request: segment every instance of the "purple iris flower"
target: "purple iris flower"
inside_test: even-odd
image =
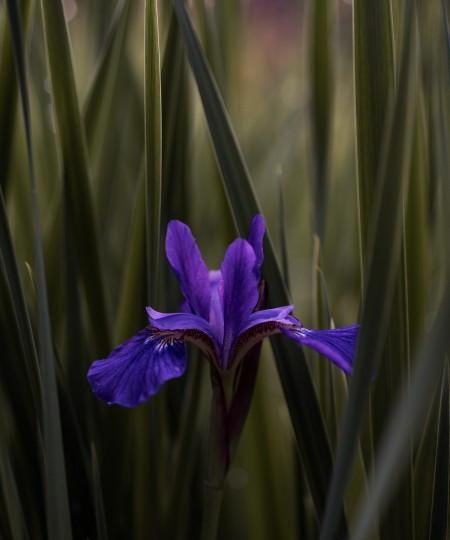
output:
[[[108,403],[131,407],[137,406],[159,391],[164,382],[184,374],[187,363],[185,343],[190,341],[201,350],[219,373],[235,368],[249,351],[265,337],[279,333],[324,355],[346,373],[351,372],[358,329],[358,325],[326,330],[306,329],[299,320],[292,315],[293,305],[261,310],[261,267],[263,260],[263,239],[265,232],[264,218],[259,214],[253,218],[247,239],[238,238],[231,243],[226,252],[220,269],[209,271],[189,227],[180,221],[170,221],[166,237],[166,250],[167,258],[178,279],[184,298],[180,313],[162,313],[148,307],[147,312],[149,324],[135,335],[114,349],[106,359],[94,361],[88,372],[88,379],[95,395]]]

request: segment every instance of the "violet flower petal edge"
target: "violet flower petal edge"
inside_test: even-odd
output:
[[[259,280],[255,273],[256,256],[253,248],[248,241],[238,238],[230,244],[225,254],[221,267],[221,273],[223,280],[223,298],[224,330],[221,361],[224,369],[226,365],[230,350],[237,336],[254,310],[259,298]]]
[[[264,255],[263,244],[265,232],[265,222],[264,217],[260,214],[256,214],[253,218],[250,225],[249,232],[247,239],[250,244],[253,248],[256,257],[255,266],[256,272],[259,276],[261,266],[264,259]]]
[[[114,349],[106,359],[94,361],[88,370],[87,377],[93,392],[100,399],[111,405],[115,404],[127,407],[134,407],[144,402],[159,391],[163,384],[171,379],[182,376],[185,372],[187,363],[184,343],[176,341],[169,343],[152,333],[149,328],[144,328],[135,335],[124,342]]]
[[[190,311],[206,319],[209,317],[210,299],[210,293],[208,269],[202,257],[200,250],[194,237],[189,227],[180,221],[173,220],[168,223],[166,238],[166,256],[179,281],[180,287],[190,307]]]
[[[352,325],[350,326],[335,329],[319,330],[308,329],[302,326],[297,329],[283,329],[282,333],[294,341],[301,345],[307,346],[326,357],[347,374],[351,374],[353,369],[353,364],[355,356],[357,339],[360,325]]]
[[[245,322],[233,344],[228,365],[238,362],[246,355],[248,351],[265,338],[274,334],[280,333],[285,328],[294,328],[298,322],[291,314],[294,308],[293,304],[281,307],[266,309],[258,311],[252,313]]]
[[[211,339],[214,340],[214,332],[212,327],[207,320],[194,314],[185,312],[169,313],[160,312],[150,307],[146,307],[146,311],[150,325],[156,329],[176,332],[178,330],[196,330],[203,333]]]
[[[210,306],[209,321],[216,337],[218,343],[222,343],[223,339],[224,327],[223,298],[223,278],[220,270],[210,270],[209,273],[210,295],[211,293]]]
[[[208,321],[194,314],[185,312],[173,313],[161,313],[148,306],[146,310],[151,328],[163,335],[168,339],[173,339],[191,342],[201,349],[204,353],[211,357],[216,358],[220,349],[220,345],[217,341],[215,331]]]

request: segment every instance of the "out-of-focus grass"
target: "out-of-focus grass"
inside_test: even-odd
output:
[[[342,539],[347,528],[359,538],[445,540],[448,535],[449,452],[447,338],[449,265],[450,52],[446,2],[396,2],[264,0],[189,1],[159,2],[16,1],[0,2],[0,476],[0,536],[7,539],[116,538],[197,538],[199,533],[209,392],[206,362],[193,352],[187,377],[172,382],[150,403],[132,411],[108,407],[93,397],[84,376],[90,362],[145,324],[144,307],[151,297],[161,309],[174,309],[181,300],[160,248],[168,219],[184,219],[192,226],[210,267],[218,267],[223,249],[238,228],[242,235],[259,203],[275,243],[266,246],[265,272],[272,302],[294,300],[296,312],[306,325],[350,324],[360,315],[364,325],[354,378],[347,380],[322,358],[273,342],[273,352],[265,345],[255,396],[228,482],[220,525],[223,538],[330,538]],[[24,127],[22,101],[30,100],[29,124]],[[14,68],[14,57],[24,59],[24,80]],[[34,155],[35,194],[28,165]],[[20,26],[7,14],[20,13]],[[406,420],[417,413],[414,427]],[[26,132],[32,134],[27,154]],[[280,211],[280,184],[284,202]]]

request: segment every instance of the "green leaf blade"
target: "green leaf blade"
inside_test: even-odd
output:
[[[41,5],[46,43],[46,49],[52,87],[53,104],[56,116],[63,163],[63,177],[66,182],[70,200],[73,206],[72,211],[73,218],[72,229],[76,241],[81,273],[92,323],[98,329],[95,333],[96,347],[100,353],[105,354],[110,348],[110,332],[100,253],[101,251],[91,194],[91,185],[87,155],[72,63],[68,32],[61,0],[42,0]]]
[[[29,178],[33,224],[33,238],[35,263],[38,319],[37,327],[39,356],[42,372],[42,405],[43,433],[45,456],[44,460],[46,508],[48,535],[51,540],[72,539],[65,465],[55,367],[55,361],[51,331],[41,233],[39,209],[37,203],[32,141],[29,98],[22,29],[16,0],[9,0],[7,4],[18,78],[25,131],[29,170]]]
[[[361,327],[353,377],[350,385],[349,398],[340,432],[335,467],[328,497],[326,514],[320,536],[321,540],[332,540],[335,536],[339,504],[342,504],[359,438],[362,422],[368,403],[370,383],[379,365],[385,342],[399,268],[402,227],[402,205],[406,197],[411,147],[411,135],[414,118],[417,69],[417,45],[415,33],[415,11],[405,9],[402,55],[398,86],[387,127],[374,197],[375,203],[368,252],[367,278],[361,320]]]
[[[225,189],[236,226],[241,235],[245,235],[249,224],[254,215],[261,212],[245,161],[235,136],[218,88],[211,74],[182,1],[174,0],[173,4],[185,45],[188,58],[196,80],[220,168]],[[301,349],[286,341],[274,336],[272,343],[278,370],[289,409],[298,444],[305,462],[318,515],[322,515],[332,464],[332,458],[330,449],[312,382]],[[273,247],[268,233],[265,242],[265,252],[264,275],[269,285],[269,304],[284,305],[289,304],[289,297]]]
[[[147,258],[149,281],[148,301],[156,305],[158,286],[158,273],[160,253],[162,178],[162,123],[161,100],[161,75],[158,12],[156,0],[147,0],[145,8],[145,144],[145,180],[146,202]]]

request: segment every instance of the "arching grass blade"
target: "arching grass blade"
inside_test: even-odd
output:
[[[7,191],[7,184],[11,160],[14,125],[14,120],[16,112],[18,89],[14,69],[14,59],[11,38],[6,11],[5,9],[0,15],[0,72],[2,75],[2,83],[0,86],[0,163],[2,163],[0,170],[0,186],[5,194]]]
[[[147,0],[145,8],[145,139],[145,193],[146,201],[147,261],[149,277],[148,286],[148,299],[151,304],[156,304],[158,285],[158,276],[160,244],[162,173],[162,159],[161,76],[158,12],[156,0]]]
[[[402,205],[406,198],[411,146],[411,135],[414,118],[414,107],[415,103],[417,46],[415,31],[415,11],[409,5],[405,10],[401,63],[398,86],[385,136],[381,163],[375,196],[376,204],[373,217],[371,239],[369,245],[369,259],[359,341],[354,373],[350,383],[349,396],[340,432],[334,472],[327,501],[327,508],[320,538],[324,540],[335,539],[339,509],[342,504],[360,434],[363,419],[368,403],[370,385],[381,359],[393,297],[395,280],[398,275],[402,226]]]
[[[123,33],[121,27],[126,16],[129,5],[128,0],[118,0],[114,10],[105,41],[104,45],[100,54],[94,74],[91,80],[87,94],[83,104],[83,115],[87,141],[89,142],[94,133],[95,127],[98,121],[97,115],[100,110],[102,101],[109,85],[108,83],[110,62],[114,59],[114,47],[118,37],[121,38]]]
[[[31,203],[33,226],[33,237],[38,319],[37,325],[39,358],[42,370],[42,389],[44,456],[46,507],[48,535],[51,540],[72,539],[66,478],[65,465],[55,367],[55,360],[52,341],[41,235],[40,217],[37,202],[37,189],[34,168],[32,145],[29,99],[21,22],[16,0],[8,0],[7,4],[20,92],[28,156]]]
[[[429,540],[447,538],[450,532],[449,512],[450,502],[450,409],[449,389],[450,385],[449,368],[448,363],[442,376],[440,407],[438,421],[438,433],[437,448],[434,475],[434,488],[432,500],[432,509],[430,519]]]
[[[333,106],[333,50],[333,41],[332,18],[333,2],[326,0],[317,0],[311,4],[311,23],[310,50],[311,102],[311,114],[313,174],[313,180],[312,185],[314,206],[313,227],[314,232],[323,241],[325,223],[330,155]]]
[[[395,492],[394,488],[407,461],[407,456],[410,450],[410,439],[419,435],[430,399],[434,394],[443,374],[445,366],[448,360],[447,355],[450,342],[450,335],[448,331],[448,322],[450,318],[450,288],[447,287],[431,330],[418,355],[416,366],[410,384],[406,387],[390,420],[377,459],[379,464],[376,475],[373,475],[369,483],[368,493],[358,513],[353,540],[364,540],[369,533],[374,522],[378,515],[388,504]]]
[[[101,252],[91,195],[91,185],[82,123],[79,108],[69,42],[69,38],[61,0],[42,0],[41,4],[47,53],[52,89],[52,95],[62,154],[64,175],[66,175],[72,210],[73,220],[72,229],[80,262],[80,270],[85,291],[92,325],[96,328],[95,337],[98,354],[105,354],[110,348],[110,333],[106,300],[101,265]]]
[[[234,133],[219,91],[207,63],[182,0],[172,0],[184,41],[189,61],[197,84],[223,180],[224,185],[236,226],[242,235],[246,235],[248,224],[251,219],[260,209],[245,161]],[[272,342],[278,369],[297,440],[309,479],[318,515],[322,515],[332,464],[332,457],[314,389],[302,352],[294,345],[275,336]],[[284,305],[289,302],[288,295],[269,235],[266,237],[264,274],[269,286],[269,303]]]

